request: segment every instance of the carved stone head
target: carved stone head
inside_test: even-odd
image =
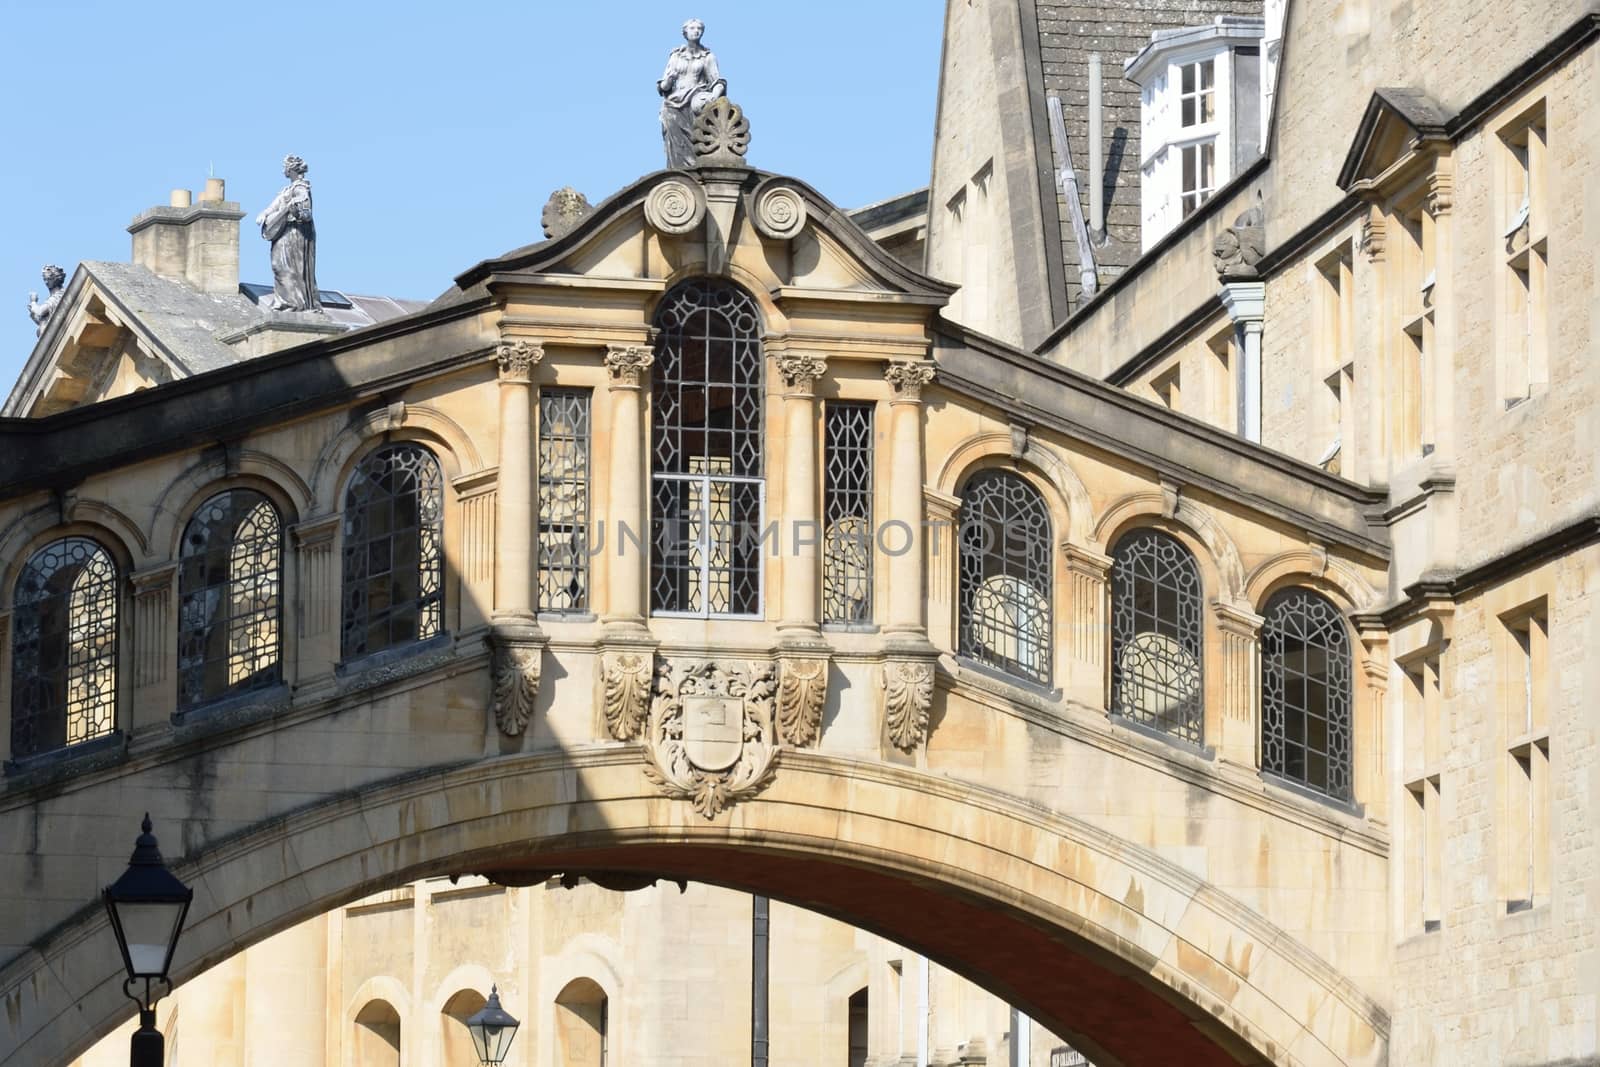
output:
[[[42,268],[41,276],[48,290],[54,292],[62,287],[66,279],[66,274],[63,268],[57,265],[51,264]]]
[[[705,28],[704,22],[697,18],[691,18],[682,24],[682,35],[690,44],[697,44],[703,36]]]
[[[563,236],[574,228],[585,218],[593,212],[593,207],[582,193],[569,186],[557,190],[552,193],[543,210],[541,220],[543,231],[546,238],[553,239]]]
[[[308,166],[302,158],[292,154],[286,156],[283,163],[285,177],[295,180],[304,176],[308,170]]]

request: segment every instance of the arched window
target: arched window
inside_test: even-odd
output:
[[[757,616],[762,610],[763,422],[763,359],[757,307],[749,294],[727,283],[702,278],[680,286],[666,296],[653,322],[659,330],[652,374],[652,525],[651,610],[702,616]]]
[[[1303,588],[1289,588],[1274,595],[1266,605],[1261,633],[1262,700],[1262,769],[1340,799],[1351,799],[1352,760],[1351,649],[1345,621],[1336,607],[1323,596]]]
[[[578,978],[568,983],[556,997],[556,1063],[564,1067],[606,1067],[608,1060],[608,999],[603,989],[590,978]]]
[[[280,632],[281,622],[282,533],[277,511],[262,493],[237,488],[214,495],[202,504],[185,528],[180,550],[179,595],[180,606],[178,655],[180,707],[190,708],[226,695],[275,685],[281,678]]]
[[[1198,745],[1203,741],[1202,659],[1202,589],[1198,567],[1191,553],[1177,539],[1156,530],[1138,529],[1119,540],[1113,553],[1112,588],[1112,712]]]
[[[399,1067],[401,1060],[402,1021],[396,1009],[386,1000],[376,999],[365,1004],[355,1017],[353,1060],[355,1067]]]
[[[1049,684],[1051,676],[1051,526],[1045,503],[1040,493],[1018,474],[987,469],[972,476],[963,492],[959,544],[960,605],[959,618],[959,652],[979,661],[1042,684]]]
[[[367,455],[356,468],[346,494],[343,521],[342,655],[348,659],[442,634],[443,612],[443,478],[435,456],[418,445],[406,443],[384,446]]]
[[[467,989],[456,992],[441,1008],[443,1061],[440,1067],[480,1067],[481,1061],[476,1052],[471,1035],[466,1025],[468,1020],[486,1005],[486,998],[476,990]]]
[[[109,734],[115,723],[118,604],[118,573],[110,554],[97,543],[82,537],[69,537],[50,543],[33,554],[24,567],[15,588],[12,655],[11,750],[13,758],[23,758]]]

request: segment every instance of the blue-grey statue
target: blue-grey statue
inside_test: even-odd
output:
[[[51,264],[42,267],[42,278],[47,288],[47,295],[44,301],[40,303],[36,292],[29,292],[28,309],[30,317],[36,325],[36,336],[41,336],[48,324],[51,315],[56,311],[63,297],[66,275],[64,270],[59,266]]]
[[[291,155],[284,159],[284,174],[291,182],[256,219],[263,237],[271,242],[271,262],[274,278],[274,293],[267,303],[269,309],[277,311],[321,311],[315,272],[315,252],[316,236],[312,213],[311,184],[306,180],[307,164],[297,156]]]
[[[726,81],[720,75],[715,55],[700,43],[705,27],[700,19],[690,19],[683,24],[682,32],[687,44],[675,48],[669,56],[664,74],[658,82],[658,90],[663,98],[660,115],[667,166],[674,169],[693,167],[697,160],[691,136],[695,120],[708,103],[726,94]]]

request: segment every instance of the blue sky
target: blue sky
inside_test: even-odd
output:
[[[227,179],[228,196],[247,212],[241,239],[243,280],[271,282],[266,247],[251,222],[283,183],[280,159],[291,152],[307,159],[316,200],[319,284],[364,293],[431,299],[475,261],[540,238],[539,213],[551,190],[570,183],[596,202],[662,163],[654,83],[686,17],[701,17],[731,92],[752,121],[751,163],[802,178],[843,207],[858,206],[925,185],[929,176],[943,0],[815,0],[781,4],[763,0],[613,0],[585,3],[212,3],[91,2],[57,6],[0,0],[0,123],[10,145],[0,179],[0,390],[4,396],[35,341],[24,305],[44,263],[129,259],[128,221],[179,187],[200,191],[208,172]]]

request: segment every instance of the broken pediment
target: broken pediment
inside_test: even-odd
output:
[[[1449,125],[1455,116],[1421,90],[1407,88],[1376,89],[1364,114],[1337,180],[1342,189],[1370,199],[1387,195],[1430,167],[1435,157],[1448,152],[1450,141]]]

